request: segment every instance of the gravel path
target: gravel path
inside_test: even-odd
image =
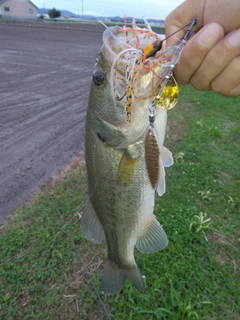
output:
[[[70,161],[80,151],[84,149],[84,134],[85,116],[91,79],[91,75],[95,57],[101,46],[103,26],[77,26],[57,24],[47,25],[24,25],[0,24],[0,223],[13,211],[27,200],[31,194],[53,174]]]

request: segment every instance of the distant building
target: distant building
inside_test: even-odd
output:
[[[38,7],[32,2],[28,0],[0,0],[0,17],[12,18],[29,19],[37,19],[37,17]]]

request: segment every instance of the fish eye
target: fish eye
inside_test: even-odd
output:
[[[94,70],[93,77],[93,81],[96,86],[100,86],[104,83],[105,79],[105,77],[104,73],[100,70],[96,70],[95,72]]]

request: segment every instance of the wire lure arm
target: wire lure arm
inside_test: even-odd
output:
[[[145,138],[145,158],[148,175],[150,181],[154,190],[157,190],[158,194],[163,195],[161,181],[161,175],[163,175],[159,159],[161,152],[157,132],[154,127],[155,119],[156,108],[159,107],[163,109],[167,110],[173,107],[176,103],[175,94],[174,89],[176,83],[169,81],[171,78],[175,81],[173,77],[173,72],[176,65],[178,61],[184,45],[190,38],[193,32],[192,29],[197,23],[198,19],[193,19],[188,25],[188,29],[185,35],[182,40],[177,43],[177,45],[172,47],[173,49],[172,57],[169,62],[168,71],[163,80],[160,84],[160,91],[157,87],[156,93],[154,99],[149,107],[149,128]],[[154,47],[148,46],[148,52],[154,52]],[[164,106],[160,106],[162,102]],[[181,30],[186,27],[185,25]],[[168,90],[170,86],[171,90]],[[163,41],[167,39],[165,38]],[[170,107],[167,105],[171,105]],[[164,191],[165,193],[165,186]]]
[[[170,66],[170,70],[169,71],[164,78],[161,88],[158,94],[158,96],[161,96],[163,91],[169,80],[173,75],[174,69],[179,59],[181,53],[186,42],[187,41],[188,41],[193,33],[192,28],[197,24],[198,20],[198,18],[196,18],[192,20],[192,21],[189,25],[189,27],[185,35],[181,41],[176,45],[177,48],[175,54],[174,53],[174,58]],[[165,40],[168,38],[164,39]]]

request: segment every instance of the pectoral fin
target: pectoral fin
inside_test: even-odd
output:
[[[162,160],[161,155],[159,158],[159,167],[160,167],[158,180],[157,185],[157,186],[156,190],[159,196],[161,196],[165,193],[166,189],[165,175],[165,171]]]
[[[160,153],[161,153],[161,156],[164,168],[165,167],[169,167],[173,165],[174,161],[172,154],[170,150],[163,146]]]
[[[157,185],[157,190],[156,190],[159,196],[161,196],[165,193],[166,189],[165,175],[165,171],[164,167],[170,167],[174,162],[172,154],[168,149],[163,146],[161,149],[160,153],[159,162],[159,166],[160,170],[159,171],[159,175]]]
[[[163,229],[160,224],[156,219],[155,216],[150,222],[145,230],[144,234],[140,236],[136,243],[136,247],[140,252],[147,253],[152,253],[163,249],[167,246],[168,242],[167,236],[166,235]]]
[[[119,186],[125,186],[125,187],[130,185],[133,183],[135,175],[135,170],[140,157],[138,154],[139,153],[134,153],[134,158],[132,155],[129,151],[130,150],[126,149],[123,154],[123,155],[119,164],[117,175],[116,177],[116,181]]]
[[[90,199],[87,199],[83,208],[83,213],[82,215],[80,228],[85,237],[90,241],[98,244],[99,243],[104,239],[104,231],[102,226],[97,216]]]

